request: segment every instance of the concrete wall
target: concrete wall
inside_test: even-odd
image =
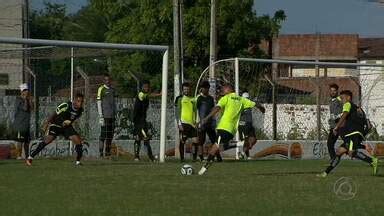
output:
[[[251,158],[260,160],[269,159],[328,159],[329,157],[326,142],[324,141],[320,142],[313,140],[297,140],[283,141],[261,140],[251,149],[250,154]],[[75,152],[71,152],[69,141],[58,140],[50,144],[41,152],[40,156],[45,157],[66,157],[71,155],[75,155]],[[134,150],[133,140],[114,140],[112,151],[115,156],[118,148],[118,156],[128,156],[132,157]],[[366,147],[367,151],[378,156],[384,156],[384,142],[370,142],[372,141],[363,143]],[[85,158],[96,158],[99,156],[98,151],[98,140],[89,140],[89,146],[83,146]],[[15,158],[15,141],[3,141],[0,141],[0,145],[4,145],[9,146],[10,150],[8,154],[8,158]],[[232,149],[222,153],[223,157],[227,159],[235,159],[236,149]],[[158,156],[159,152],[159,146],[158,142],[152,142],[151,144],[154,155]],[[36,148],[38,143],[37,140],[31,143],[31,148],[32,150]],[[191,160],[191,154],[187,151],[186,158]],[[145,148],[142,148],[141,155],[146,155]],[[341,143],[339,140],[334,147],[337,148]],[[168,159],[174,159],[174,156],[167,156]],[[174,147],[169,146],[167,150]],[[348,156],[344,156],[344,158],[349,158]],[[0,155],[4,155],[3,151]]]
[[[0,6],[0,36],[5,37],[23,37],[23,14],[24,0],[2,0]],[[22,59],[21,57],[17,59],[8,59],[0,58],[0,74],[8,74],[9,80],[9,85],[0,85],[0,95],[4,93],[4,89],[16,89],[22,82],[23,75],[22,74],[23,70],[22,63]],[[0,44],[0,50],[16,48],[21,48],[22,46],[18,45],[4,44]]]
[[[357,70],[350,69],[344,68],[327,68],[327,76],[330,77],[338,77],[349,76],[353,74],[356,74]],[[316,75],[316,70],[313,68],[294,68],[296,69],[292,69],[292,77],[315,77]],[[319,75],[320,77],[324,77],[325,76],[325,72],[323,68],[322,67],[319,71]]]
[[[316,105],[301,105],[279,104],[277,107],[277,115],[278,122],[277,126],[279,138],[283,139],[287,139],[288,135],[293,133],[297,134],[294,139],[304,139],[311,138],[310,134],[316,132]],[[100,127],[98,123],[98,117],[96,103],[93,101],[89,101],[89,109],[79,121],[80,128],[84,130],[82,132],[88,139],[97,139],[100,132]],[[133,103],[133,99],[119,99],[118,106],[119,114],[117,117],[117,122],[116,137],[125,136],[131,138],[131,133],[133,126],[130,122],[126,120],[122,112],[124,110],[128,113],[132,112]],[[253,110],[254,118],[254,127],[261,129],[269,140],[272,136],[272,104],[265,104],[266,111],[264,116],[256,109]],[[0,122],[10,127],[13,120],[15,97],[1,97],[0,102]],[[69,99],[63,98],[40,98],[39,117],[41,123],[54,111],[57,105]],[[160,125],[160,102],[155,100],[155,103],[151,103],[148,113],[148,121],[152,123],[154,129],[153,133],[154,139],[159,139]],[[173,140],[175,136],[174,117],[173,104],[169,104],[167,115],[167,135],[169,140]],[[325,131],[328,127],[327,119],[329,115],[328,106],[322,106],[322,110],[321,114],[322,120],[322,126]],[[127,127],[119,127],[125,123]],[[32,123],[34,120],[34,115],[32,115]],[[33,126],[31,131],[34,131]]]

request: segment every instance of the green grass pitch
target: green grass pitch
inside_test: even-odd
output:
[[[170,162],[163,164],[152,164],[145,162],[136,163],[121,159],[113,161],[85,161],[83,167],[75,167],[71,160],[35,160],[32,167],[26,167],[22,161],[9,160],[0,162],[0,215],[144,215],[304,215],[384,215],[384,175],[371,176],[371,167],[359,161],[343,161],[333,174],[324,179],[318,178],[314,175],[323,170],[328,163],[324,160],[268,160],[243,162],[235,161],[214,164],[204,176],[181,176],[180,171],[181,164],[177,162]],[[338,195],[334,191],[334,185],[341,177],[348,177],[353,187],[350,191],[347,185]],[[187,162],[193,166],[196,173],[202,164]]]

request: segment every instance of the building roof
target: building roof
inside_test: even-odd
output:
[[[373,59],[384,59],[384,38],[360,38],[359,41],[359,59],[363,60],[368,59],[366,60]]]
[[[319,41],[319,60],[346,61],[357,60],[358,56],[358,48],[359,36],[356,34],[292,34],[287,34],[285,35],[280,35],[277,40],[278,42],[277,53],[274,53],[274,58],[286,59],[303,60],[316,60],[317,56],[316,50],[317,44],[318,39]],[[261,43],[260,48],[266,52],[268,49],[268,42],[265,41]]]
[[[354,77],[328,77],[325,79],[321,79],[320,83],[321,89],[321,93],[320,100],[322,104],[327,104],[329,99],[329,85],[336,83],[339,87],[339,91],[344,90],[348,90],[352,91],[355,99],[358,99],[359,93],[359,82],[358,78]],[[313,77],[312,79],[306,78],[290,78],[288,79],[280,79],[278,82],[279,86],[283,86],[304,92],[310,92],[314,97],[316,94],[316,84],[315,86],[316,81]]]

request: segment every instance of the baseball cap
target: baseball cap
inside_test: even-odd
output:
[[[20,91],[29,90],[28,85],[25,83],[21,84],[19,86]]]

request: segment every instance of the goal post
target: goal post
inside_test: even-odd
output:
[[[74,76],[75,70],[74,58],[76,58],[76,54],[74,52],[74,48],[81,49],[117,50],[130,52],[135,51],[142,51],[157,52],[162,54],[161,79],[161,96],[160,129],[159,127],[160,133],[159,158],[160,162],[165,162],[165,149],[167,136],[166,132],[167,126],[167,106],[168,84],[168,53],[169,47],[161,45],[128,44],[112,43],[87,42],[79,41],[48,40],[38,39],[10,38],[12,37],[0,37],[0,44],[15,44],[29,46],[45,46],[41,49],[35,47],[27,48],[10,48],[4,51],[4,53],[9,52],[21,52],[22,54],[15,58],[21,58],[26,59],[29,57],[24,56],[24,52],[37,52],[42,50],[45,48],[49,49],[58,47],[70,49],[70,56],[65,56],[70,58],[70,91],[71,99],[73,99],[74,89]],[[29,70],[32,76],[37,77],[31,70]]]
[[[384,61],[340,61],[336,62],[330,61],[299,61],[279,59],[265,59],[236,57],[218,60],[209,66],[201,73],[196,86],[203,80],[211,80],[209,73],[210,68],[215,67],[215,82],[219,85],[224,82],[232,83],[237,94],[247,89],[253,98],[266,106],[267,110],[264,118],[257,111],[253,112],[257,116],[254,125],[260,133],[258,139],[282,141],[297,140],[312,140],[316,142],[322,142],[325,138],[325,133],[328,129],[329,109],[328,111],[329,85],[334,82],[339,85],[341,90],[351,89],[354,93],[354,102],[363,107],[371,121],[376,125],[376,138],[372,137],[370,139],[375,140],[384,138],[384,121],[380,120],[383,116],[379,117],[384,101],[384,97],[381,97],[383,91],[381,85],[384,85]],[[199,93],[197,88],[195,94]]]

